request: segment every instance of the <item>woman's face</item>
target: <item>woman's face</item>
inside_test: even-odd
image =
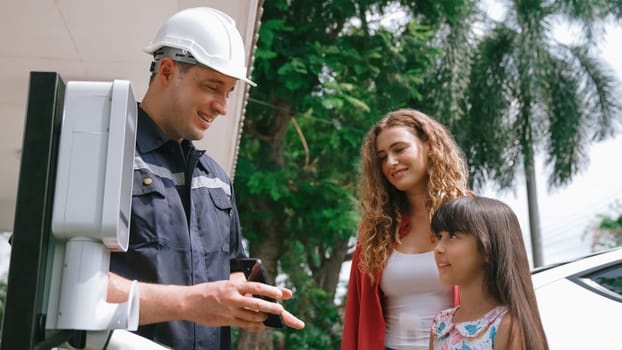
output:
[[[414,135],[410,128],[402,126],[394,126],[383,130],[377,135],[376,142],[377,156],[381,164],[382,172],[389,182],[399,190],[413,194],[418,193],[425,192],[427,185],[428,157],[429,147],[427,143],[421,141],[418,137]]]

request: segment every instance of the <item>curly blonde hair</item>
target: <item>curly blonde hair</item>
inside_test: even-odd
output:
[[[377,271],[383,267],[395,241],[399,239],[398,235],[402,213],[408,213],[410,209],[406,194],[390,184],[382,172],[380,160],[377,155],[376,140],[381,131],[387,128],[399,126],[409,128],[416,137],[429,145],[428,159],[427,184],[428,198],[425,204],[428,218],[447,200],[464,196],[470,193],[467,187],[468,171],[462,152],[447,129],[440,123],[423,113],[413,109],[400,109],[388,113],[371,128],[367,134],[361,149],[362,166],[359,187],[359,195],[362,212],[358,241],[360,252],[359,268],[370,276],[373,283]]]

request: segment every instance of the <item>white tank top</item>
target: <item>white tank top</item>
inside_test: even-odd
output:
[[[384,294],[384,314],[386,326],[385,346],[397,350],[408,349],[425,350],[429,349],[429,336],[433,318],[439,311],[452,307],[453,294],[452,287],[440,283],[433,251],[419,254],[405,254],[394,250],[389,257],[383,271],[380,286]]]

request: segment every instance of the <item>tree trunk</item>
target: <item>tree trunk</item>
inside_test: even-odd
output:
[[[277,272],[277,261],[282,252],[283,246],[283,232],[280,232],[279,227],[285,227],[285,224],[279,219],[283,216],[276,213],[273,220],[257,222],[262,236],[262,240],[250,247],[249,256],[262,259],[264,270],[266,274],[266,283],[274,285]],[[239,350],[273,350],[272,335],[272,329],[267,329],[256,333],[240,330],[237,348]],[[269,201],[262,201],[259,206],[262,207],[261,211],[270,210],[265,208],[269,203]]]
[[[334,298],[339,281],[339,277],[342,265],[347,254],[348,248],[348,244],[349,238],[336,244],[330,258],[323,261],[323,265],[321,266],[316,278],[317,283],[320,288],[331,293],[331,299],[335,299]]]
[[[237,350],[274,350],[272,342],[272,329],[268,328],[262,331],[253,333],[254,332],[240,331],[240,336],[237,345]]]
[[[525,159],[525,174],[527,195],[529,218],[530,232],[532,251],[532,258],[534,267],[538,267],[543,265],[542,238],[540,225],[539,210],[537,192],[535,169],[535,163],[533,158],[533,152],[530,152],[530,159]]]

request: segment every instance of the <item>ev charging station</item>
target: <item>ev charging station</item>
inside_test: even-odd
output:
[[[106,302],[110,251],[127,251],[129,239],[129,220],[131,208],[132,181],[137,109],[130,82],[117,80],[113,82],[68,82],[66,87],[52,219],[52,232],[56,239],[53,259],[52,276],[46,323],[46,329],[69,329],[102,330],[118,328],[137,330],[139,297],[136,281],[132,286],[128,302],[124,304],[110,304]]]
[[[110,256],[111,251],[126,251],[128,247],[134,154],[136,134],[137,104],[129,81],[91,82],[70,81],[65,85],[57,73],[31,73],[31,86],[25,132],[7,295],[1,345],[3,349],[167,349],[128,331],[137,330],[139,315],[139,291],[137,281],[133,282],[128,301],[120,305],[106,302]],[[44,173],[40,174],[29,173],[33,168]],[[25,300],[20,294],[26,292]]]

